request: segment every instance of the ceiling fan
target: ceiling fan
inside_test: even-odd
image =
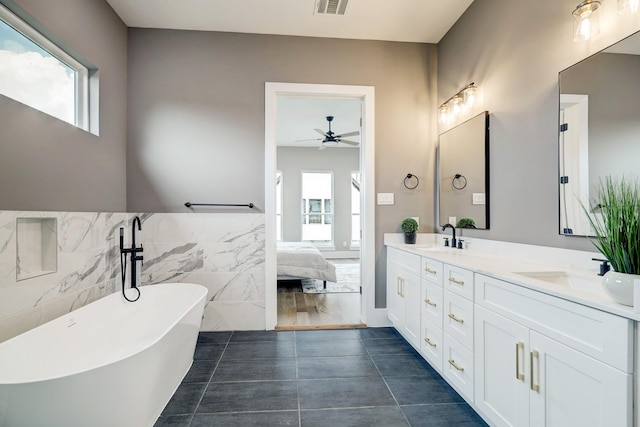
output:
[[[330,146],[335,146],[339,144],[339,143],[352,146],[358,146],[359,142],[352,141],[343,139],[345,137],[356,136],[360,134],[360,132],[356,131],[344,133],[338,135],[334,133],[331,129],[331,123],[335,116],[327,116],[326,119],[329,124],[329,130],[326,132],[317,128],[313,130],[322,135],[323,138],[310,139],[304,140],[299,140],[295,142],[312,141],[321,141],[321,146],[318,148],[321,150],[326,148]]]

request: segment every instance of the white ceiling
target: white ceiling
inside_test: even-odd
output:
[[[128,27],[196,30],[338,38],[438,43],[474,0],[350,0],[343,16],[314,14],[315,0],[106,0]]]
[[[231,32],[336,38],[413,42],[438,43],[474,0],[349,0],[345,15],[327,15],[313,14],[317,0],[106,0],[128,27]],[[326,116],[333,115],[332,130],[338,134],[359,130],[360,104],[359,100],[307,98],[284,98],[278,100],[277,144],[281,146],[319,146],[320,141],[296,142],[301,139],[320,138],[313,128],[328,130]],[[347,138],[359,142],[359,137]]]

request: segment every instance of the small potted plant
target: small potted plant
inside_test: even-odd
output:
[[[591,241],[610,263],[613,270],[606,273],[603,278],[603,285],[605,290],[615,301],[625,305],[634,306],[634,280],[640,280],[640,187],[637,179],[622,178],[617,180],[607,176],[598,186],[597,200],[593,205],[590,212],[582,206],[595,233],[595,240]]]
[[[404,233],[404,240],[405,244],[416,244],[416,233],[418,229],[418,223],[415,219],[411,218],[405,218],[401,224],[401,228]]]
[[[469,218],[462,218],[458,221],[457,226],[459,228],[476,228],[475,222],[473,219]]]

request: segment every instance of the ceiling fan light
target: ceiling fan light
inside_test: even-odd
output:
[[[335,139],[328,139],[328,138],[324,140],[323,139],[322,144],[325,146],[336,146],[338,143],[339,142]]]

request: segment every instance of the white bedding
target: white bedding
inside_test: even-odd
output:
[[[318,249],[311,244],[302,242],[277,242],[277,276],[286,276],[308,278],[332,282],[337,282],[335,266],[327,262]]]

